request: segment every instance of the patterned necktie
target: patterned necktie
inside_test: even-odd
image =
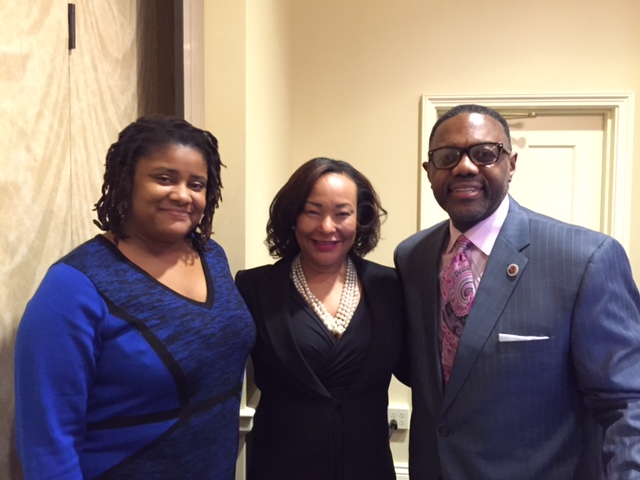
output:
[[[440,324],[441,336],[441,348],[443,376],[446,385],[449,379],[460,338],[475,296],[475,288],[470,263],[465,252],[471,244],[470,240],[462,234],[457,240],[454,247],[454,254],[450,262],[444,269],[440,280],[441,302],[442,307]]]

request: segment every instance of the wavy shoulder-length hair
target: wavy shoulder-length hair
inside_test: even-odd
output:
[[[297,222],[298,216],[302,213],[305,203],[318,179],[324,175],[332,173],[345,175],[353,180],[357,188],[357,226],[356,237],[350,253],[356,256],[361,257],[374,249],[379,241],[381,224],[387,213],[382,206],[378,196],[369,180],[348,162],[321,157],[309,160],[299,167],[275,196],[270,206],[267,227],[267,237],[265,241],[271,256],[275,258],[282,258],[295,255],[301,250],[296,239],[294,228]]]

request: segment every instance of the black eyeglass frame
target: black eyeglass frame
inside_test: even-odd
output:
[[[502,142],[483,142],[462,148],[447,146],[428,151],[429,162],[434,166],[434,168],[443,170],[455,168],[463,158],[465,153],[473,163],[478,166],[487,166],[492,165],[498,162],[503,152],[511,155],[511,151],[506,148]],[[478,163],[470,154],[470,150],[481,145],[491,145],[498,148],[498,151],[496,157],[493,161],[486,163]],[[433,153],[444,149],[455,150],[459,153],[459,157],[458,161],[453,163],[449,166],[443,167],[439,167],[432,161]]]

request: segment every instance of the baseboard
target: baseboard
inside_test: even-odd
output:
[[[408,465],[406,464],[395,464],[395,468],[396,476],[397,480],[409,480],[409,472]]]

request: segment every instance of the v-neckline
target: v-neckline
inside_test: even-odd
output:
[[[109,248],[108,249],[121,260],[148,279],[152,283],[170,293],[193,304],[206,308],[210,308],[213,303],[214,293],[213,283],[210,271],[202,253],[198,255],[204,273],[207,293],[204,301],[196,300],[180,293],[164,284],[151,275],[146,271],[133,262],[121,252],[113,242],[101,235],[95,237]]]

